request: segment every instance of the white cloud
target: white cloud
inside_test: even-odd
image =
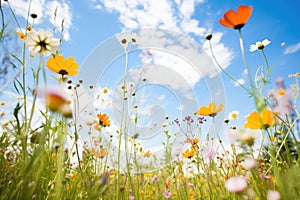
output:
[[[30,11],[31,15],[32,13],[37,14],[38,18],[34,19],[34,24],[38,25],[46,22],[50,22],[50,24],[54,26],[57,30],[61,30],[62,22],[63,19],[64,23],[63,22],[64,29],[64,37],[65,41],[70,39],[70,35],[69,30],[72,25],[72,15],[70,7],[70,5],[64,0],[57,1],[57,0],[52,1],[40,0],[34,0],[36,1],[31,1]],[[13,10],[17,16],[21,16],[25,18],[26,20],[29,6],[29,0],[13,0],[15,1],[10,1],[10,4]],[[30,18],[28,22],[32,23],[33,18]],[[55,9],[56,11],[56,17],[55,14]]]
[[[300,50],[300,41],[299,43],[292,45],[289,46],[285,48],[284,53],[285,54],[291,54],[296,52]]]
[[[238,79],[237,78],[237,82],[234,82],[234,86],[237,87],[241,85],[244,85],[245,84],[245,80],[242,78]]]
[[[149,0],[126,0],[128,1],[120,0],[92,0],[92,4],[99,5],[108,11],[117,13],[119,16],[118,20],[123,25],[123,31],[142,28],[157,28],[177,32],[188,37],[192,35],[203,39],[208,29],[204,24],[200,24],[198,19],[193,18],[193,14],[195,13],[195,7],[203,2],[203,0],[187,0],[189,1],[179,0],[174,1],[164,0],[157,1]],[[192,68],[186,68],[178,59],[174,60],[170,59],[171,56],[158,54],[152,56],[152,61],[155,65],[159,59],[159,64],[163,65],[162,61],[164,60],[169,66],[172,61],[172,68],[177,70],[178,73],[183,74],[185,78],[187,78],[192,86],[199,81],[201,77],[200,76],[196,76]],[[229,66],[233,58],[233,54],[231,50],[224,45],[221,41],[222,33],[219,32],[214,34],[214,38],[212,39],[214,51],[219,61],[222,65],[225,68]],[[205,74],[201,70],[203,76],[212,71],[208,70],[204,70]],[[208,47],[207,44],[202,44],[205,50],[208,51]],[[151,37],[146,39],[151,40]],[[184,50],[188,52],[188,49]]]

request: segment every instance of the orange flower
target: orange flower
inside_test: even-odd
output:
[[[24,40],[25,38],[25,36],[23,32],[17,32],[17,36],[18,35],[20,40]]]
[[[252,12],[253,7],[251,6],[247,7],[249,6],[241,5],[243,6],[239,6],[237,12],[236,12],[233,10],[232,9],[224,13],[224,19],[222,18],[219,19],[219,23],[224,26],[229,28],[240,29],[246,24],[250,17]]]
[[[109,126],[110,126],[110,120],[106,114],[99,113],[97,116],[99,120],[99,124],[104,127]]]
[[[69,56],[66,60],[63,56],[57,54],[53,57],[48,59],[47,64],[47,68],[52,71],[57,73],[63,76],[65,75],[74,76],[78,74],[80,72],[76,69],[78,68],[78,64],[79,63],[75,62],[74,58],[70,57]]]
[[[46,97],[47,107],[52,111],[60,113],[66,117],[72,117],[72,111],[69,104],[71,102],[64,97],[60,94],[55,92],[47,92]]]
[[[260,114],[256,111],[254,111],[247,117],[247,121],[244,126],[245,128],[256,129],[266,129],[273,125],[274,121],[274,115],[272,111],[268,109],[264,109]]]
[[[192,148],[191,150],[187,149],[182,155],[183,158],[189,158],[190,159],[195,156],[195,152]]]
[[[217,107],[215,103],[211,103],[207,106],[209,107],[203,106],[196,112],[196,114],[206,116],[215,117],[217,114],[218,113],[223,109],[224,105],[222,104],[219,105],[217,109]]]
[[[108,151],[106,149],[102,148],[101,147],[99,151],[94,150],[96,149],[94,148],[93,147],[90,153],[92,155],[98,158],[103,158],[108,155]]]

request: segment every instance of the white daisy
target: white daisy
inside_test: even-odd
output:
[[[232,119],[238,119],[239,111],[233,111],[228,114],[228,118],[231,120]]]
[[[56,50],[58,45],[59,45],[59,39],[55,38],[53,38],[53,36],[51,32],[45,31],[43,29],[39,29],[37,33],[35,30],[28,32],[24,40],[26,45],[29,49],[30,51],[41,54],[45,56],[47,56],[49,55]]]
[[[264,39],[266,40],[256,42],[255,44],[250,45],[249,51],[252,52],[258,50],[263,50],[265,46],[269,45],[269,44],[272,42],[267,39]]]

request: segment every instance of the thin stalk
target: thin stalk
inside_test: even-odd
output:
[[[251,94],[252,92],[238,81],[228,72],[225,70],[217,60],[214,53],[211,42],[209,41],[210,48],[211,54],[218,67],[231,79],[235,82],[241,87],[247,91],[247,92]]]
[[[242,33],[241,34],[241,29],[239,29],[239,37],[240,47],[243,59],[244,65],[245,65],[245,69],[246,69],[250,85],[253,90],[253,88],[254,87],[251,75],[248,64],[246,58],[244,47]]]

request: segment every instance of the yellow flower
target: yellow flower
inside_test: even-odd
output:
[[[195,152],[192,148],[191,150],[187,149],[182,155],[183,158],[189,158],[190,159],[195,156]]]
[[[98,158],[103,158],[108,155],[108,151],[106,149],[102,148],[101,147],[99,151],[96,151],[95,147],[94,149],[93,147],[90,153],[92,155]]]
[[[25,38],[25,36],[23,32],[17,32],[18,35],[20,40],[24,40]]]
[[[196,113],[196,114],[206,116],[215,117],[217,114],[218,113],[223,109],[224,105],[222,104],[219,105],[217,109],[217,107],[215,103],[209,103],[208,107],[204,106],[201,107]]]
[[[151,155],[151,151],[149,150],[144,153],[144,157],[150,157]]]
[[[69,56],[66,60],[63,56],[57,54],[53,57],[48,59],[47,64],[47,68],[52,71],[57,73],[63,76],[66,75],[70,76],[74,76],[78,74],[80,72],[76,69],[78,68],[78,64],[79,63],[75,62],[74,58],[70,57]]]
[[[109,126],[110,126],[110,120],[106,114],[99,113],[97,116],[99,120],[99,124],[104,127]]]
[[[278,95],[284,95],[285,94],[285,90],[283,89],[279,89],[277,92]]]
[[[105,86],[105,89],[104,87],[102,91],[105,95],[108,91],[108,90]]]
[[[254,111],[247,117],[247,121],[244,126],[245,128],[256,129],[266,129],[273,125],[274,121],[274,115],[272,111],[268,109],[264,109],[260,114],[256,111]]]

